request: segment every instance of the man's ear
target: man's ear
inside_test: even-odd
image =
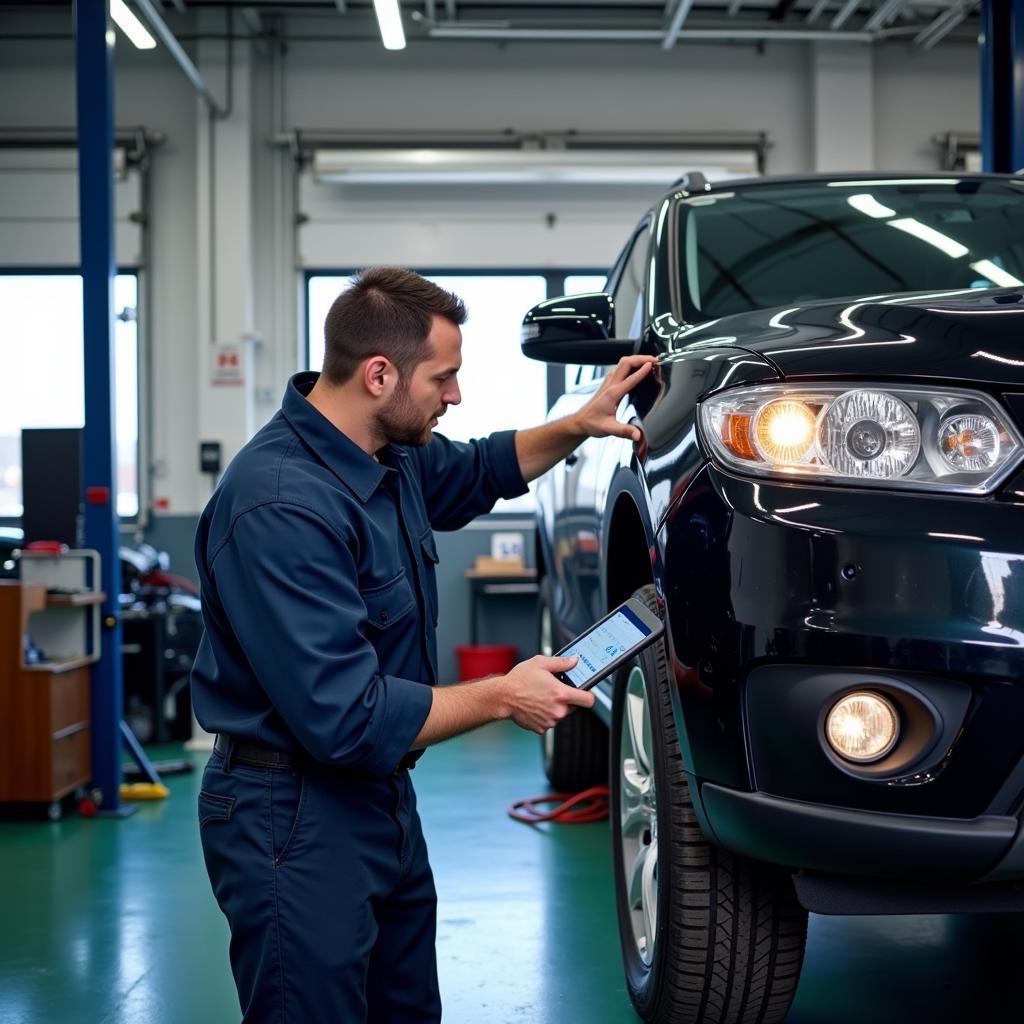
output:
[[[363,365],[363,377],[364,385],[369,393],[374,397],[379,397],[386,392],[396,372],[395,367],[385,356],[373,356],[365,361]]]

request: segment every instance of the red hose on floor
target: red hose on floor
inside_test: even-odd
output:
[[[552,822],[568,824],[585,823],[600,821],[608,817],[608,786],[595,786],[575,794],[553,794],[517,800],[508,809],[509,816],[518,821],[529,824]],[[540,805],[557,804],[554,808],[548,811],[540,811]]]

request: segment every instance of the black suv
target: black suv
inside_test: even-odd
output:
[[[566,791],[609,780],[617,904],[628,989],[641,1018],[656,1022],[782,1021],[797,987],[809,910],[821,913],[911,913],[1024,908],[1024,440],[1024,180],[997,175],[843,176],[708,183],[694,174],[646,214],[609,277],[608,292],[548,300],[530,311],[523,324],[523,352],[544,361],[580,364],[577,386],[553,406],[551,418],[569,414],[590,396],[609,365],[628,352],[655,353],[660,365],[620,406],[619,417],[642,427],[642,442],[593,438],[543,479],[539,492],[538,537],[542,647],[555,650],[625,598],[636,594],[666,619],[666,639],[599,687],[596,714],[576,714],[544,739],[545,768],[553,785]]]

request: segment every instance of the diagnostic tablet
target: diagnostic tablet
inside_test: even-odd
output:
[[[580,656],[577,664],[571,671],[555,674],[563,681],[580,689],[589,689],[635,655],[641,650],[658,639],[664,631],[664,624],[658,616],[637,599],[631,598],[615,609],[558,653],[558,657]]]

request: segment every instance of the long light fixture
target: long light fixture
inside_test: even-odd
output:
[[[156,41],[135,15],[127,6],[124,0],[110,0],[110,14],[114,22],[135,46],[140,49],[156,49]]]
[[[470,184],[477,185],[518,184],[522,185],[541,184],[645,185],[668,189],[688,166],[701,166],[710,180],[757,174],[753,154],[712,150],[618,150],[612,149],[540,150],[461,148],[414,148],[372,149],[339,148],[315,150],[311,167],[316,181],[329,184]]]
[[[373,0],[374,7],[384,47],[389,50],[400,50],[405,48],[406,42],[398,0]]]

